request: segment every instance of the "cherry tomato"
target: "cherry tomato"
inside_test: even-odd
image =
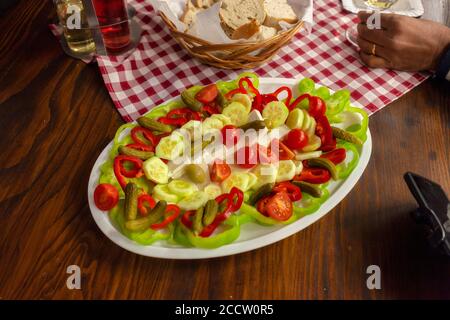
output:
[[[339,148],[327,153],[323,154],[319,157],[324,158],[325,158],[329,160],[335,164],[335,165],[339,164],[345,160],[346,158],[346,150],[343,148]]]
[[[292,202],[289,197],[289,195],[285,192],[278,192],[273,196],[269,199],[265,206],[266,211],[269,216],[276,220],[282,221],[286,221],[292,216],[293,212],[293,206]]]
[[[296,129],[292,129],[284,140],[284,144],[289,148],[295,150],[300,150],[305,147],[308,143],[308,137],[306,133],[302,130],[297,128]]]
[[[197,100],[205,104],[207,104],[213,101],[214,101],[218,94],[218,89],[216,85],[212,84],[205,87],[198,92],[195,97]]]
[[[257,210],[262,214],[266,216],[268,216],[267,213],[266,206],[271,197],[270,195],[262,198],[257,202]]]
[[[240,129],[232,125],[225,125],[221,130],[222,135],[223,139],[223,144],[227,146],[232,146],[237,144],[240,138]]]
[[[309,99],[309,107],[308,111],[310,115],[314,117],[319,116],[324,116],[326,111],[326,105],[324,101],[320,98],[316,96],[310,96]]]
[[[327,182],[331,179],[331,175],[329,171],[323,168],[318,168],[304,167],[300,175],[294,176],[294,180],[299,181],[303,181],[308,182],[314,184],[319,184]]]
[[[214,162],[210,169],[210,178],[212,182],[217,182],[219,183],[223,181],[230,176],[231,172],[231,169],[229,165],[225,163]]]
[[[277,193],[280,192],[286,192],[288,195],[291,201],[295,202],[301,200],[302,196],[302,195],[301,191],[299,187],[287,181],[286,181],[279,183],[273,188],[273,192]]]
[[[119,198],[119,193],[116,187],[112,186],[114,185],[103,183],[105,184],[99,184],[96,188],[94,192],[94,201],[96,206],[101,210],[106,211],[110,210],[116,206],[118,202]]]

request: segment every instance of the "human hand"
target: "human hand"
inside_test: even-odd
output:
[[[440,58],[444,51],[450,44],[450,29],[444,25],[428,20],[424,20],[393,14],[381,14],[381,29],[369,29],[366,24],[367,20],[373,13],[361,12],[357,14],[361,22],[358,25],[358,33],[357,42],[361,50],[360,56],[364,64],[373,68],[384,68],[408,71],[435,70]]]

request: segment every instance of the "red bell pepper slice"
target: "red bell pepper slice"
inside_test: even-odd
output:
[[[340,164],[342,162],[346,159],[346,149],[343,148],[339,148],[327,153],[325,153],[320,156],[321,158],[325,158],[329,160],[335,164],[336,165]]]
[[[137,145],[147,146],[151,146],[154,148],[156,144],[155,140],[155,136],[153,134],[150,130],[143,127],[137,126],[132,129],[130,134],[136,146]],[[139,134],[143,135],[141,136],[146,140],[142,140]]]
[[[165,219],[160,223],[150,225],[153,230],[157,230],[162,229],[166,227],[171,223],[177,219],[180,213],[180,209],[177,205],[173,204],[168,204],[165,211]]]
[[[138,206],[138,210],[141,216],[147,216],[149,212],[148,209],[148,208],[153,209],[156,205],[156,201],[148,194],[141,194],[138,198],[137,203],[138,201],[137,208]]]
[[[320,97],[314,96],[310,96],[309,99],[309,106],[308,111],[310,115],[314,117],[319,116],[324,116],[326,111],[326,107],[325,103]]]
[[[289,106],[292,98],[292,92],[290,88],[286,86],[281,86],[283,87],[278,88],[272,95],[276,97],[277,100],[281,100],[278,97],[278,95],[284,91],[286,91],[287,95],[285,104],[287,105],[285,106]]]
[[[214,221],[209,225],[204,227],[202,231],[200,232],[199,237],[209,237],[217,228],[220,224],[228,218],[234,212],[238,210],[242,206],[244,195],[242,191],[235,187],[233,187],[229,194],[224,194],[216,198],[216,200],[220,205],[223,201],[227,201],[227,205],[225,209],[220,213],[216,217]]]
[[[197,212],[194,210],[189,210],[191,211],[187,211],[182,215],[181,220],[181,221],[188,229],[192,228],[192,224],[191,217]]]
[[[229,91],[226,95],[225,93],[225,98],[229,100],[230,99],[236,94],[239,93],[245,94],[248,92],[244,89],[239,88]]]
[[[255,88],[252,82],[249,77],[244,77],[239,80],[239,88],[247,92],[249,91],[255,95],[255,96],[259,96],[260,94],[258,90],[258,89]],[[245,88],[244,83],[247,84],[248,88]]]
[[[230,194],[230,198],[232,205],[230,209],[231,212],[235,212],[240,209],[240,208],[242,205],[244,197],[244,195],[242,191],[236,187],[233,187],[230,191],[229,196]]]
[[[158,121],[164,124],[177,126],[181,126],[191,120],[196,120],[200,121],[201,117],[200,113],[194,111],[188,108],[178,108],[180,109],[175,109],[168,112],[166,116],[162,117],[159,118]]]
[[[287,181],[279,183],[273,188],[273,192],[277,193],[280,192],[286,192],[288,195],[291,201],[293,202],[301,200],[302,196],[302,195],[301,191],[299,187]]]
[[[126,145],[127,147],[141,151],[154,151],[154,146],[141,144],[135,143],[130,144]]]
[[[124,191],[127,184],[125,178],[137,178],[143,175],[142,167],[143,161],[137,157],[122,155],[118,155],[114,160],[114,171],[116,178]],[[133,165],[133,169],[127,169],[123,166],[125,162],[129,162]]]
[[[220,216],[223,218],[231,212],[233,202],[232,201],[230,198],[230,194],[229,193],[227,194],[223,194],[215,198],[215,199],[218,204],[220,209],[221,204],[225,202],[226,200],[226,204],[225,207],[220,210],[222,211],[219,211],[218,216]]]
[[[320,184],[328,182],[331,178],[331,175],[329,171],[323,168],[309,167],[304,167],[302,171],[299,175],[295,176],[294,179],[296,181],[303,181],[308,182],[314,184]]]
[[[255,88],[251,80],[247,77],[239,79],[238,88],[230,91],[225,95],[225,99],[231,99],[233,95],[239,93],[246,94],[251,93],[255,96],[252,105],[252,110],[256,109],[261,112],[265,105],[271,101],[277,100],[276,96],[271,94],[267,95],[261,95],[257,88]],[[247,87],[244,86],[246,83]]]
[[[336,148],[336,140],[333,136],[332,130],[328,120],[326,116],[324,115],[317,115],[314,117],[316,121],[316,128],[315,133],[320,137],[321,141],[321,146],[320,150],[325,151],[330,151]]]
[[[208,114],[208,116],[215,114],[220,114],[220,112],[217,106],[213,105],[206,105],[202,107],[202,111]]]
[[[309,99],[311,97],[308,93],[301,95],[294,100],[289,106],[288,104],[288,108],[290,111],[292,110],[301,102],[305,99]]]
[[[252,104],[252,110],[257,110],[260,112],[262,112],[265,106],[269,103],[273,101],[278,101],[277,97],[276,97],[272,94],[263,94],[259,96],[256,96]]]

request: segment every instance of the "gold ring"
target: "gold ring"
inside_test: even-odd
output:
[[[373,44],[372,48],[371,55],[375,56],[376,54],[376,44]]]

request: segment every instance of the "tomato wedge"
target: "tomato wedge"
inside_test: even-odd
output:
[[[267,149],[263,147],[260,147],[259,154],[260,163],[271,163],[276,162],[280,160],[292,160],[295,156],[294,152],[287,147],[284,143],[277,139],[273,139]],[[271,149],[275,147],[275,150]],[[278,150],[278,154],[276,153]]]
[[[216,98],[218,94],[218,89],[216,85],[217,84],[212,84],[205,87],[198,92],[195,97],[197,100],[205,104],[207,104],[213,102]]]
[[[286,181],[279,183],[273,188],[273,192],[277,193],[282,192],[283,192],[287,193],[291,201],[295,202],[301,200],[302,196],[302,195],[301,191],[299,187],[287,181]]]
[[[276,220],[282,221],[286,221],[292,216],[293,212],[293,206],[292,202],[289,197],[289,195],[285,192],[278,192],[273,196],[269,199],[265,206],[266,211],[269,216]]]
[[[238,128],[232,125],[225,125],[221,130],[221,132],[223,140],[223,144],[228,147],[234,146],[235,145],[239,142],[241,129]]]
[[[229,165],[225,163],[221,163],[216,161],[217,162],[214,162],[210,169],[210,178],[212,182],[217,182],[219,183],[223,181],[230,176],[231,172],[231,169]]]
[[[346,150],[343,148],[339,148],[330,152],[323,154],[319,157],[324,158],[325,158],[329,160],[335,164],[335,165],[339,164],[345,160],[346,158]]]
[[[257,203],[257,210],[262,214],[265,216],[268,216],[266,208],[266,206],[268,202],[271,198],[270,194],[269,196],[262,197]]]
[[[116,187],[110,184],[105,183],[99,184],[96,188],[94,192],[94,201],[96,206],[101,210],[106,211],[110,210],[116,206],[119,200],[119,193]]]

